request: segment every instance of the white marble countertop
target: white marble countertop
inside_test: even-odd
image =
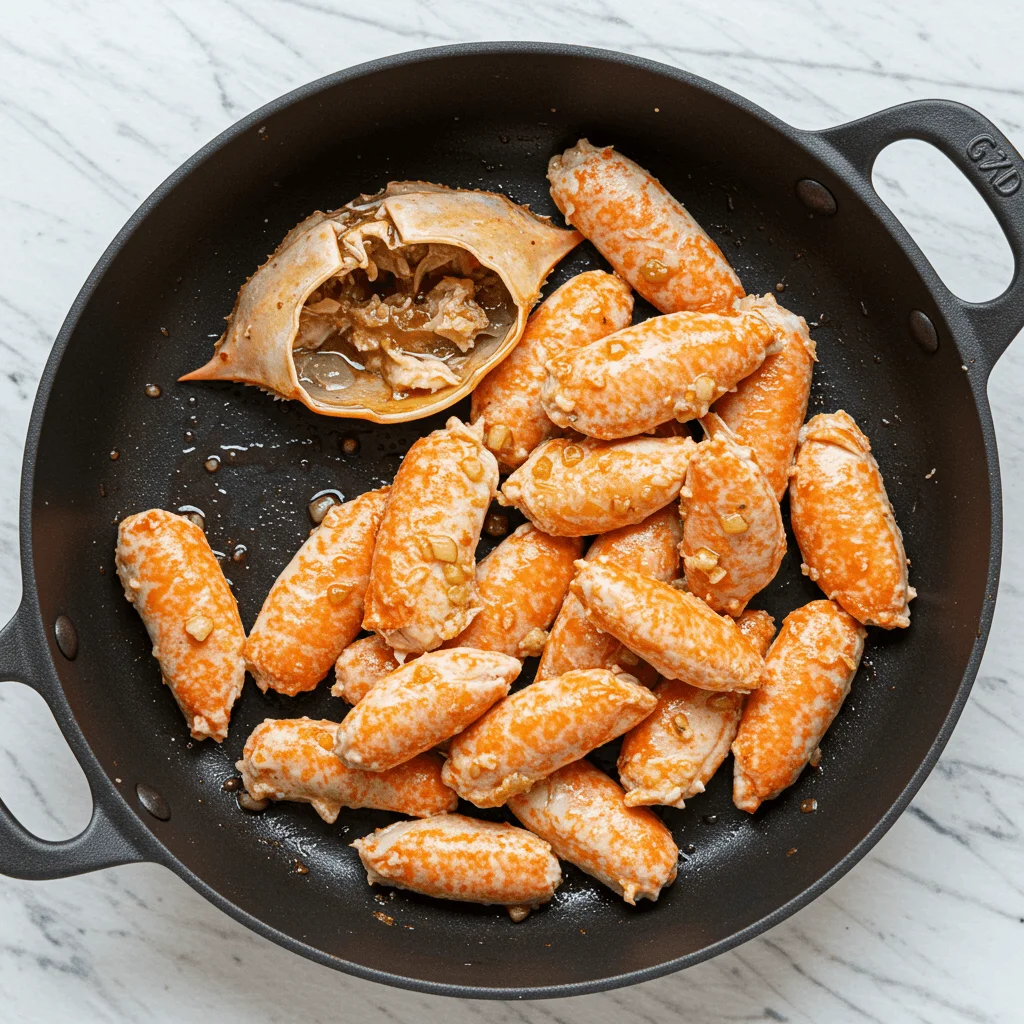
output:
[[[1004,3],[993,13],[951,0],[903,3],[742,0],[712,6],[697,0],[594,0],[584,3],[395,0],[359,6],[332,0],[187,0],[167,3],[39,0],[5,5],[0,34],[0,528],[0,617],[12,613],[18,600],[17,490],[20,456],[37,378],[65,312],[102,249],[143,198],[185,158],[241,115],[301,83],[359,61],[419,46],[486,38],[557,40],[621,49],[675,64],[729,86],[800,127],[825,127],[913,97],[942,96],[978,106],[1024,149],[1024,73],[1020,61],[1024,11]],[[0,879],[0,1020],[171,1021],[210,1016],[244,1022],[369,1020],[416,1021],[646,1021],[1007,1022],[1024,1020],[1018,975],[1024,940],[1024,692],[1015,675],[1024,658],[1024,632],[1013,624],[1024,609],[1024,345],[1017,344],[993,371],[990,388],[1003,468],[1006,515],[1004,574],[992,635],[972,698],[939,765],[903,817],[865,860],[815,903],[749,944],[689,971],[622,991],[549,1003],[469,1003],[405,993],[346,977],[298,958],[237,925],[163,868],[141,864],[45,884]],[[879,188],[925,247],[948,284],[968,299],[989,298],[1009,279],[1011,262],[1006,244],[967,183],[922,144],[905,143],[885,153],[877,170]],[[0,684],[0,792],[29,827],[48,839],[74,835],[89,818],[88,790],[40,699],[16,684]],[[928,188],[903,191],[912,174]]]

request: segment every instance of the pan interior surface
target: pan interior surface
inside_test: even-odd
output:
[[[31,527],[41,613],[47,629],[60,612],[73,619],[81,642],[76,661],[54,657],[70,706],[95,755],[132,804],[137,781],[155,787],[171,805],[170,821],[145,820],[174,857],[214,892],[318,959],[357,973],[385,972],[410,985],[532,991],[553,986],[592,986],[708,951],[784,907],[839,864],[888,811],[925,758],[958,694],[984,607],[991,515],[986,455],[978,414],[956,347],[946,334],[935,354],[919,349],[905,327],[911,308],[939,315],[913,264],[870,209],[796,140],[724,97],[642,67],[588,56],[483,53],[395,65],[309,91],[221,145],[166,194],[123,243],[83,311],[52,385],[39,443]],[[514,926],[501,909],[444,903],[367,885],[351,841],[394,818],[384,813],[346,811],[329,827],[304,805],[279,804],[260,815],[245,814],[223,787],[251,729],[265,717],[341,717],[346,705],[329,695],[329,682],[298,698],[264,695],[248,680],[224,745],[192,742],[154,661],[143,626],[121,594],[112,561],[118,519],[151,506],[200,508],[249,628],[275,577],[310,530],[306,505],[317,492],[334,488],[347,498],[390,482],[406,449],[450,414],[393,426],[327,419],[241,384],[175,384],[179,374],[206,361],[240,285],[299,219],[400,178],[499,191],[557,219],[544,179],[547,159],[582,137],[616,146],[656,174],[719,243],[749,292],[770,292],[811,323],[819,358],[809,414],[846,408],[870,437],[902,529],[918,593],[908,632],[872,631],[852,693],[824,742],[820,767],[752,817],[731,806],[731,759],[703,795],[663,815],[683,852],[678,881],[655,903],[632,908],[572,867],[552,903]],[[774,584],[753,603],[777,618],[821,593],[802,573],[793,545]],[[826,181],[838,200],[837,216],[812,216],[795,195],[795,182],[808,177]],[[606,265],[586,243],[555,269],[547,290],[583,270]],[[598,752],[597,763],[610,768],[614,749]],[[800,813],[807,797],[817,798],[816,813]],[[468,418],[468,399],[449,411]]]

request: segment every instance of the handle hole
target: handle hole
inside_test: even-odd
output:
[[[92,813],[92,796],[86,777],[63,737],[51,712],[43,698],[31,687],[15,682],[0,682],[0,796],[24,827],[41,839],[54,841],[72,838],[82,832],[88,824]]]
[[[994,216],[982,198],[947,156],[929,143],[917,140],[900,140],[882,150],[873,166],[872,181],[879,196],[899,219],[929,260],[949,290],[966,301],[983,302],[1000,295],[1011,283],[1014,264],[1011,249]]]

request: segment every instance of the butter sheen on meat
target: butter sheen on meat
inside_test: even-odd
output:
[[[719,248],[677,199],[648,172],[610,146],[600,148],[581,138],[575,146],[551,158],[548,167],[551,195],[568,223],[578,228],[636,291],[664,313],[686,310],[728,311],[745,290]]]
[[[432,650],[463,631],[480,609],[475,578],[475,553],[487,509],[498,483],[498,467],[493,455],[484,447],[482,424],[468,426],[452,416],[445,427],[415,442],[401,463],[393,484],[375,545],[362,627],[377,632],[390,647],[405,654]]]
[[[641,661],[616,638],[601,630],[589,620],[579,599],[570,592],[565,597],[544,649],[537,672],[537,678],[555,677],[573,669],[621,667],[646,685],[653,685],[657,678],[650,666]],[[667,583],[677,576],[679,564],[678,546],[682,535],[682,526],[676,509],[669,505],[635,525],[623,527],[597,537],[586,552],[585,561],[608,561]]]
[[[247,667],[262,690],[272,689],[290,696],[317,687],[341,652],[360,631],[375,539],[387,502],[388,488],[381,488],[329,509],[320,525],[309,536],[274,583],[244,646]]]
[[[472,394],[472,421],[484,420],[486,442],[504,468],[517,469],[540,443],[561,432],[546,414],[541,401],[541,391],[547,376],[546,363],[561,352],[579,348],[629,325],[633,309],[633,297],[629,286],[617,276],[600,271],[587,271],[573,277],[549,296],[531,315],[522,338],[507,358],[487,374]]]
[[[162,681],[166,683],[185,717],[194,740],[211,737],[219,743],[226,738],[232,706],[242,690],[245,672],[243,653],[245,636],[234,597],[202,529],[182,516],[160,509],[152,509],[125,518],[119,525],[115,565],[126,597],[141,617],[152,642],[152,652],[160,666]]]

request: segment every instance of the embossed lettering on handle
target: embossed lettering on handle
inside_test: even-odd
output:
[[[1011,159],[990,134],[982,133],[973,138],[966,147],[966,153],[969,159],[987,179],[997,193],[1007,197],[1017,192],[1021,185],[1021,174]]]

